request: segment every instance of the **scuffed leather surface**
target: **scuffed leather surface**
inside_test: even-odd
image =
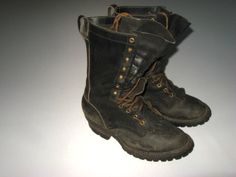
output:
[[[204,115],[205,112],[211,109],[207,105],[198,99],[185,93],[184,89],[178,87],[174,85],[172,85],[173,90],[175,93],[173,98],[163,92],[163,88],[158,88],[154,85],[151,84],[152,80],[150,79],[144,95],[145,99],[150,101],[155,108],[163,114],[172,118],[183,119],[189,120],[198,118]],[[183,34],[189,28],[190,24],[188,20],[181,16],[177,14],[171,12],[163,8],[158,6],[154,7],[138,7],[126,6],[116,7],[117,13],[123,12],[127,12],[136,17],[147,19],[153,18],[152,15],[155,15],[154,20],[166,26],[168,25],[168,30],[176,41],[176,44],[179,44]],[[168,44],[165,51],[163,52],[164,56],[156,56],[158,61],[156,67],[153,73],[157,73],[164,72],[169,59],[164,54],[168,55],[176,46],[174,45]],[[168,24],[166,24],[166,18],[162,15],[158,14],[161,12],[165,12],[168,16]],[[149,25],[150,30],[154,31],[156,29],[156,33],[162,32],[160,28],[153,28]],[[126,28],[131,28],[135,25],[133,23],[129,23]],[[148,49],[150,46],[147,46]]]
[[[141,150],[146,151],[155,151],[160,152],[165,151],[169,151],[181,148],[184,144],[186,144],[190,137],[181,130],[176,128],[176,127],[162,119],[158,119],[154,113],[150,112],[150,110],[145,107],[143,110],[143,116],[145,116],[146,123],[144,127],[141,127],[146,130],[146,133],[141,137],[138,135],[132,132],[127,131],[123,129],[117,130],[117,134],[121,139],[123,141],[128,145],[131,147]]]
[[[176,95],[173,97],[171,97],[164,93],[162,89],[158,89],[149,83],[148,85],[144,96],[146,100],[148,100],[152,103],[153,107],[157,108],[162,114],[168,116],[172,118],[177,118],[189,120],[193,119],[198,118],[203,115],[206,111],[207,107],[207,105],[198,99],[189,95],[185,94],[180,96]]]
[[[99,33],[98,27],[94,26],[90,29],[88,39],[89,40],[90,54],[90,85],[91,83],[90,92],[90,101],[100,113],[104,122],[108,128],[121,130],[118,136],[121,138],[132,147],[136,147],[140,149],[147,149],[148,145],[150,150],[167,150],[181,146],[188,137],[181,131],[150,111],[148,107],[144,104],[141,111],[137,113],[144,118],[145,122],[144,126],[139,124],[136,120],[132,119],[132,113],[128,113],[124,110],[119,108],[115,101],[112,99],[111,90],[114,88],[116,76],[122,64],[123,53],[127,46],[124,42],[124,36],[112,36],[111,40],[110,36],[111,34],[105,35],[110,31],[103,31]],[[88,111],[89,114],[94,114],[93,111]],[[150,63],[143,64],[147,67]],[[82,108],[86,110],[86,105]],[[112,40],[116,38],[117,41]],[[153,140],[157,138],[160,140]],[[96,122],[100,122],[97,119]],[[118,41],[119,38],[121,42]]]

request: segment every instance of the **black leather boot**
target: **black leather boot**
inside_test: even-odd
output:
[[[149,102],[152,104],[154,112],[174,124],[180,126],[195,126],[203,123],[209,120],[211,115],[211,111],[209,107],[204,103],[198,99],[185,93],[185,90],[176,86],[169,80],[165,74],[165,68],[170,54],[174,48],[173,45],[168,45],[164,57],[159,57],[150,69],[147,74],[148,80],[148,85],[144,95],[145,101]],[[175,39],[177,44],[179,44],[183,38],[183,34],[188,30],[190,23],[186,19],[179,15],[171,12],[160,6],[154,7],[143,7],[121,6],[111,5],[108,9],[108,15],[112,16],[116,16],[118,14],[126,12],[133,16],[143,19],[151,19],[160,23],[167,29],[171,32],[172,35]]]
[[[169,32],[160,24],[150,20],[139,20],[122,17],[91,17],[87,18],[80,16],[78,20],[80,32],[85,40],[87,48],[88,62],[86,86],[82,102],[82,107],[86,118],[92,130],[106,139],[113,137],[119,142],[124,150],[138,158],[156,161],[161,160],[171,160],[174,158],[178,159],[188,154],[193,148],[193,141],[187,134],[152,112],[146,104],[142,95],[145,89],[147,81],[145,74],[147,70],[153,63],[156,57],[161,57],[163,52],[169,44],[174,44],[175,41]],[[133,32],[125,31],[126,23],[133,23]],[[118,31],[123,28],[122,32]]]

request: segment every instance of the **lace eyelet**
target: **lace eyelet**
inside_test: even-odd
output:
[[[164,93],[167,93],[168,91],[167,87],[166,89],[165,87],[163,90]]]
[[[134,116],[133,114],[133,118],[137,118],[138,116],[136,113]]]
[[[127,109],[126,110],[125,112],[127,113],[130,113],[131,111]]]
[[[171,92],[169,96],[172,97],[175,95],[172,93]]]
[[[132,52],[133,49],[130,47],[128,48],[128,52]]]
[[[145,123],[145,121],[144,120],[140,120],[139,123],[142,127]]]
[[[131,43],[131,44],[135,42],[135,38],[134,37],[130,37],[129,39],[129,43]]]
[[[118,106],[121,110],[123,107],[122,105],[118,105]]]
[[[156,84],[157,89],[158,88],[161,88],[162,84],[160,83]]]

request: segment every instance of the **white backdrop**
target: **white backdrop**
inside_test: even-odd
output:
[[[1,4],[0,9],[0,124],[0,177],[7,177],[158,177],[200,177],[231,177],[236,176],[235,163],[236,159],[235,130],[236,120],[235,115],[236,87],[235,71],[236,65],[235,55],[236,47],[236,16],[232,14],[236,11],[236,3],[232,0],[227,0],[219,2],[213,0],[195,1],[188,0],[174,1],[169,0],[151,1],[133,1],[129,3],[125,1],[75,1],[68,0],[63,3],[58,1],[10,1]],[[106,15],[106,7],[113,3],[124,5],[163,5],[187,18],[192,24],[193,33],[185,40],[181,44],[178,51],[170,60],[167,70],[167,75],[173,80],[175,84],[184,87],[188,93],[198,97],[210,105],[213,114],[209,122],[201,126],[190,128],[182,128],[194,139],[195,149],[187,157],[169,162],[151,162],[140,160],[129,155],[121,149],[120,145],[113,139],[107,141],[94,134],[90,129],[84,117],[81,107],[81,99],[85,85],[86,71],[86,54],[85,45],[77,29],[77,16],[81,14],[89,16]]]

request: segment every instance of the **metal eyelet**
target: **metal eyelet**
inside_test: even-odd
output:
[[[133,114],[133,118],[137,118],[138,116],[136,113],[134,116]]]
[[[130,110],[126,109],[126,113],[130,113]]]
[[[129,43],[134,43],[135,42],[135,38],[134,37],[130,37],[129,39]]]
[[[123,75],[120,75],[119,78],[120,80],[123,79]]]
[[[165,88],[164,87],[163,92],[167,93],[169,91],[167,90],[169,89]]]
[[[132,52],[133,50],[130,46],[128,49],[128,52]]]
[[[163,84],[159,83],[155,85],[158,87],[156,88],[161,88],[163,86],[161,85]]]
[[[122,105],[118,105],[118,106],[121,110],[123,107]]]
[[[172,93],[170,93],[170,97],[173,97],[175,95]]]
[[[116,95],[117,95],[117,91],[114,91],[113,94]]]
[[[142,127],[145,123],[145,121],[144,120],[140,120],[139,123]]]
[[[129,61],[129,57],[126,57],[125,60],[127,63]]]
[[[122,71],[126,71],[126,67],[122,67]]]

